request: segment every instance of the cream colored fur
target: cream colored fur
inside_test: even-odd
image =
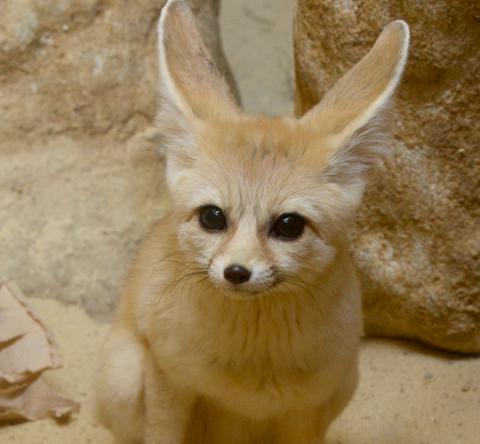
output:
[[[158,224],[142,246],[126,283],[103,353],[98,386],[100,415],[120,444],[253,444],[321,444],[331,421],[342,411],[354,392],[357,381],[357,356],[361,327],[360,289],[347,249],[348,226],[360,201],[369,171],[384,148],[378,116],[397,85],[405,64],[408,44],[408,27],[401,21],[387,26],[370,52],[325,97],[321,103],[301,119],[252,117],[241,114],[199,37],[192,14],[183,0],[172,0],[164,8],[159,26],[162,106],[158,122],[166,137],[167,178],[174,204],[170,215]],[[287,241],[270,236],[271,222],[282,213],[300,213],[308,222],[301,238]],[[229,223],[225,232],[206,232],[198,222],[199,207],[209,204],[222,208]],[[236,289],[223,278],[223,268],[237,262],[252,270],[251,280]]]

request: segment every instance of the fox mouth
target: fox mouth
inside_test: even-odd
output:
[[[233,299],[246,299],[259,297],[263,295],[271,292],[274,288],[278,286],[279,282],[277,279],[271,281],[267,283],[246,283],[238,285],[222,282],[220,283],[212,279],[212,282],[216,288],[220,290],[224,295]]]
[[[285,294],[294,295],[300,292],[312,293],[312,280],[300,275],[298,272],[294,273],[285,272],[272,267],[267,272],[255,278],[238,284],[232,283],[216,275],[210,266],[206,270],[208,277],[203,279],[206,280],[225,297],[238,300],[245,300],[268,296],[279,293]]]
[[[234,300],[246,300],[253,299],[261,297],[265,294],[269,294],[269,288],[260,289],[256,289],[236,288],[232,286],[227,288],[226,287],[220,288],[220,289],[224,296]]]
[[[298,293],[308,293],[311,297],[313,289],[312,290],[310,283],[300,279],[296,279],[292,276],[284,276],[280,274],[274,277],[270,282],[261,284],[239,285],[229,285],[225,284],[221,285],[216,285],[224,294],[224,295],[233,299],[242,300],[251,299],[278,294],[285,294],[294,295]]]
[[[256,284],[255,283],[236,285],[225,283],[214,282],[215,287],[221,291],[225,297],[236,300],[247,300],[264,297],[262,296],[272,295],[279,287],[282,279],[276,278],[268,282]]]

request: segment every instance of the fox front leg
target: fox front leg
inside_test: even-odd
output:
[[[194,395],[175,388],[164,374],[155,364],[152,357],[148,357],[145,369],[145,411],[144,434],[144,444],[183,444],[194,401]]]
[[[278,419],[276,430],[276,443],[281,444],[325,444],[324,438],[330,422],[331,418],[328,406],[317,409],[296,411],[292,411]]]
[[[358,381],[358,374],[357,363],[355,359],[346,375],[342,383],[326,403],[316,408],[289,412],[277,420],[277,444],[324,444],[327,431],[332,422],[344,409],[354,394]]]

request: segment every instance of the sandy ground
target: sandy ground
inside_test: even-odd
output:
[[[435,353],[430,350],[407,343],[383,340],[368,340],[363,345],[361,356],[361,382],[355,398],[330,431],[328,444],[478,444],[480,440],[480,359]],[[223,0],[222,20],[225,48],[238,81],[245,108],[249,111],[271,114],[288,113],[291,109],[293,91],[291,33],[292,0]],[[80,309],[74,306],[65,307],[54,301],[31,299],[32,304],[37,313],[54,331],[61,348],[65,363],[65,367],[47,375],[49,381],[63,392],[82,403],[82,408],[78,417],[64,426],[48,420],[0,428],[0,443],[43,444],[87,443],[112,444],[112,437],[95,421],[93,403],[95,393],[93,385],[99,344],[107,326],[94,322]]]
[[[354,399],[330,431],[327,444],[478,444],[480,435],[480,359],[435,353],[408,343],[384,340],[368,340],[363,345],[361,356],[361,380],[359,389]],[[93,385],[99,345],[107,327],[96,322],[75,306],[63,306],[57,301],[32,299],[31,303],[35,311],[53,330],[59,343],[65,362],[64,368],[49,373],[48,380],[62,392],[81,402],[82,406],[79,416],[66,425],[58,425],[52,419],[0,428],[0,443],[43,444],[84,444],[88,443],[113,444],[110,433],[97,424],[94,415],[94,390]]]

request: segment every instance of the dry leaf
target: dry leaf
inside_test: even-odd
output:
[[[62,364],[58,347],[49,331],[34,314],[28,305],[24,297],[16,286],[12,284],[7,284],[0,281],[0,421],[9,421],[23,419],[32,420],[52,416],[56,418],[61,418],[78,411],[78,404],[59,395],[41,379],[41,375],[45,370],[59,368]]]

